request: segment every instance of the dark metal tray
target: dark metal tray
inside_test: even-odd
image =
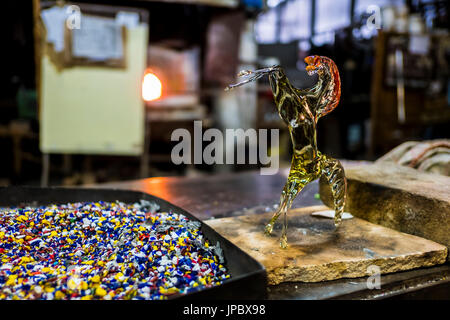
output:
[[[266,297],[267,274],[262,265],[211,228],[189,213],[182,209],[164,200],[146,193],[125,190],[105,189],[67,188],[52,187],[48,188],[28,187],[0,187],[0,206],[15,206],[25,204],[34,206],[38,205],[59,204],[71,202],[118,201],[129,203],[139,202],[140,199],[156,202],[162,210],[180,213],[193,220],[201,222],[201,231],[210,242],[214,244],[218,241],[222,249],[225,260],[225,265],[231,277],[221,285],[182,295],[169,297],[177,299],[265,299]]]

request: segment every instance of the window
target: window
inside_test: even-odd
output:
[[[310,37],[311,33],[310,29],[311,23],[311,0],[293,0],[295,1],[290,1],[285,4],[281,14],[282,24],[281,22],[280,38],[280,42],[286,43],[289,42]]]
[[[311,35],[310,29],[311,20],[311,0],[299,0],[275,1],[276,6],[259,16],[255,25],[255,34],[257,42],[266,44],[280,42],[284,43],[307,38]],[[278,21],[279,25],[279,35],[277,34],[278,30]]]
[[[269,11],[260,14],[255,24],[255,30],[256,42],[263,44],[270,44],[279,42],[284,43],[290,42],[296,40],[309,40],[311,36],[311,18],[312,2],[315,1],[315,24],[313,42],[317,45],[333,42],[334,36],[334,31],[350,25],[351,21],[351,0],[268,0]],[[367,8],[371,5],[376,5],[382,8],[387,5],[396,5],[403,4],[405,0],[355,0],[354,16],[359,16],[367,13]],[[361,32],[368,32],[369,37],[372,33],[368,30],[363,30]]]
[[[265,13],[259,15],[257,20],[255,24],[255,36],[258,43],[266,44],[275,43],[277,42],[277,15],[275,10],[271,9]]]
[[[368,7],[374,5],[376,5],[381,8],[388,5],[393,5],[397,6],[403,4],[405,0],[356,0],[354,12],[355,16],[358,16],[362,14],[366,13]]]
[[[315,33],[317,34],[329,32],[344,27],[349,26],[351,21],[350,15],[351,1],[349,0],[316,0],[316,20]]]

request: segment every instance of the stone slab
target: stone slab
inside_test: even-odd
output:
[[[445,245],[450,249],[450,177],[434,174],[420,172],[415,169],[388,163],[380,163],[378,164],[349,167],[344,166],[348,182],[347,202],[345,210],[358,217],[377,224],[403,232],[419,236]],[[324,181],[320,181],[320,193],[322,201],[328,206],[332,206],[330,190]]]
[[[371,275],[373,271],[368,266],[375,265],[379,267],[382,274],[445,263],[447,252],[446,247],[431,241],[373,224],[358,218],[343,220],[339,228],[335,229],[332,219],[314,216],[310,213],[330,209],[324,206],[315,206],[293,210],[288,213],[289,217],[288,238],[289,245],[287,249],[281,249],[278,242],[281,231],[281,222],[277,223],[271,236],[265,236],[263,232],[265,225],[270,218],[271,213],[208,220],[204,222],[264,265],[268,274],[268,282],[272,285],[291,281],[314,282],[344,278],[353,278]]]

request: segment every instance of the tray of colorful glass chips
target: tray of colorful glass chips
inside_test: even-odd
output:
[[[251,299],[264,298],[266,291],[266,273],[263,266],[208,226],[186,211],[152,195],[133,191],[104,189],[11,187],[0,188],[0,299],[83,300],[131,300],[200,299]]]

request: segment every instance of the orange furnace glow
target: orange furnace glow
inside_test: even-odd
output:
[[[146,101],[152,101],[156,100],[160,98],[162,94],[162,84],[159,78],[154,74],[150,72],[149,72],[145,74],[142,85],[142,98]]]

